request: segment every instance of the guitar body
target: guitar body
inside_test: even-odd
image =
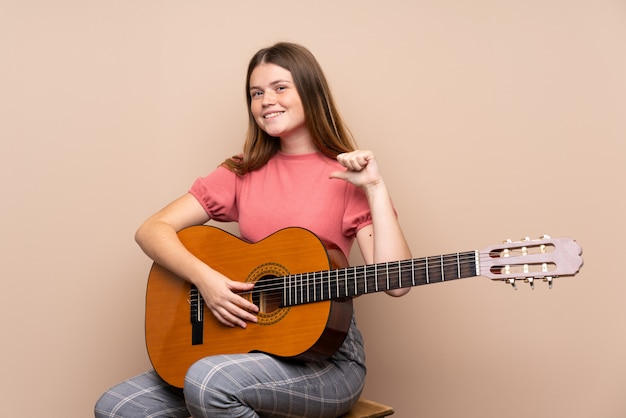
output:
[[[258,351],[278,356],[307,360],[327,358],[337,350],[344,340],[350,325],[352,314],[352,302],[351,298],[303,304],[289,307],[280,307],[281,294],[258,292],[243,295],[259,306],[258,323],[249,323],[246,329],[223,326],[201,302],[204,312],[200,326],[202,330],[202,340],[192,342],[192,325],[190,317],[190,296],[192,285],[155,263],[152,268],[148,279],[146,301],[146,344],[150,359],[157,373],[167,382],[182,388],[187,369],[196,361],[207,356]],[[209,226],[195,226],[181,230],[178,235],[182,242],[195,256],[230,279],[255,283],[255,291],[273,278],[295,274],[329,269],[331,262],[322,242],[310,231],[300,228],[286,228],[254,244],[248,243],[220,229]]]

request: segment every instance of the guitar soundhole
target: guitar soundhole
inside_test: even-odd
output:
[[[250,299],[260,310],[257,316],[259,325],[272,325],[278,322],[286,316],[290,309],[282,306],[282,302],[284,286],[283,277],[289,275],[289,271],[283,266],[277,263],[267,263],[258,266],[250,273],[246,281],[256,282],[251,294]]]
[[[265,314],[269,314],[279,309],[282,303],[282,289],[276,287],[277,279],[275,276],[264,276],[256,283],[252,298],[253,303],[259,307],[261,313]]]

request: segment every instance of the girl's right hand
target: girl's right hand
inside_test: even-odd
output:
[[[238,326],[242,328],[246,328],[248,322],[256,323],[259,308],[240,294],[253,290],[254,283],[247,283],[231,280],[219,273],[213,270],[213,274],[200,280],[195,283],[207,306],[218,321],[227,326],[232,327]]]

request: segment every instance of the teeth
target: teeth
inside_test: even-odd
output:
[[[275,112],[268,114],[263,117],[266,119],[271,118],[279,115],[283,113],[284,112]]]

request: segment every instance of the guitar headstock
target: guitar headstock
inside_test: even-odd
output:
[[[515,242],[508,240],[502,244],[489,247],[480,252],[480,275],[496,280],[504,281],[516,288],[516,281],[522,280],[528,283],[534,288],[534,280],[539,279],[548,283],[551,289],[554,277],[575,275],[583,264],[581,245],[571,238],[552,238],[548,236],[544,236],[538,239],[532,240],[528,238]]]

